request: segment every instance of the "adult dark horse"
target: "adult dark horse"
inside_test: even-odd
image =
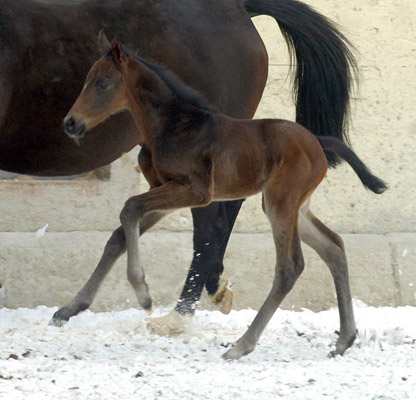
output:
[[[264,14],[275,18],[297,62],[295,85],[297,101],[297,120],[316,134],[343,137],[344,118],[347,108],[350,83],[349,67],[354,62],[342,36],[326,19],[303,4],[292,0],[240,0],[220,1],[188,0],[176,1],[114,0],[66,1],[0,0],[0,169],[34,175],[52,176],[77,174],[108,164],[141,142],[141,137],[128,114],[118,114],[96,128],[77,145],[62,133],[61,121],[81,89],[83,78],[98,55],[96,48],[97,32],[104,27],[110,36],[117,36],[133,50],[170,68],[188,84],[197,88],[223,112],[235,117],[252,117],[260,100],[267,76],[267,55],[263,44],[249,17]],[[216,203],[205,209],[193,209],[194,231],[194,258],[177,310],[183,313],[190,313],[204,286],[213,294],[218,288],[218,278],[223,269],[222,259],[231,230],[242,201]],[[58,311],[54,317],[55,323],[61,323],[89,306],[99,285],[112,265],[99,263],[90,281],[69,304]],[[104,252],[121,252],[125,249],[114,244],[124,240],[123,230],[117,230],[109,241]]]

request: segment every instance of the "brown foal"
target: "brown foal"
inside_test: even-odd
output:
[[[170,72],[124,50],[117,39],[110,45],[104,35],[100,34],[99,42],[103,57],[95,63],[88,74],[82,92],[64,120],[65,131],[73,137],[80,138],[87,131],[119,111],[128,110],[145,138],[139,157],[139,165],[150,186],[149,191],[128,199],[120,215],[121,224],[125,234],[128,262],[128,278],[134,288],[141,306],[150,311],[152,304],[139,257],[138,237],[169,212],[178,208],[207,206],[211,201],[240,199],[262,192],[262,207],[272,226],[277,258],[274,281],[269,295],[248,330],[235,346],[224,354],[225,359],[236,359],[251,352],[274,312],[291,289],[304,268],[300,237],[314,248],[328,264],[334,277],[340,307],[341,329],[334,354],[342,354],[353,342],[356,332],[351,302],[346,260],[342,240],[324,225],[308,210],[309,198],[324,177],[327,170],[327,153],[334,154],[347,161],[357,173],[365,186],[378,194],[385,190],[385,184],[373,176],[353,152],[340,140],[315,136],[299,124],[283,120],[239,120],[220,114],[198,93],[186,85]]]

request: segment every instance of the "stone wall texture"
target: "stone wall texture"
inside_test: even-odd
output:
[[[345,165],[330,171],[312,199],[312,211],[329,226],[343,236],[350,261],[353,296],[372,305],[416,305],[416,233],[416,2],[412,0],[311,0],[306,2],[335,22],[355,47],[359,66],[360,81],[353,98],[350,137],[354,149],[373,171],[388,183],[390,189],[379,197],[365,190],[352,170]],[[112,164],[110,180],[40,181],[25,177],[0,181],[0,283],[7,292],[3,303],[10,307],[32,307],[39,304],[62,305],[72,297],[90,275],[112,230],[118,226],[118,215],[124,202],[129,196],[146,190],[147,186],[135,169],[137,148]],[[264,299],[271,284],[274,264],[274,250],[269,225],[261,210],[261,198],[256,196],[246,200],[238,218],[225,259],[225,276],[234,283],[236,308],[258,307]],[[191,217],[188,210],[179,210],[165,219],[143,239],[143,256],[149,282],[157,304],[170,305],[178,298],[192,255]],[[270,59],[269,79],[257,116],[294,119],[287,47],[274,20],[267,17],[257,17],[253,20],[266,45]],[[324,265],[312,251],[305,249],[307,267],[298,284],[282,306],[289,308],[324,309],[335,305],[334,290],[330,276]],[[121,258],[99,294],[94,306],[96,310],[118,309],[137,305],[125,277],[125,258]],[[37,240],[35,231],[48,224],[45,235]]]

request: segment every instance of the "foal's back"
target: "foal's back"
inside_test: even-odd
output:
[[[234,119],[220,114],[220,125],[215,135],[214,176],[215,184],[214,199],[230,199],[247,197],[262,191],[266,183],[271,179],[277,179],[284,169],[287,174],[287,168],[290,164],[290,170],[302,170],[301,174],[307,176],[310,181],[318,180],[318,184],[327,170],[327,162],[322,147],[312,133],[302,126],[294,122],[278,119],[258,119],[254,120]]]

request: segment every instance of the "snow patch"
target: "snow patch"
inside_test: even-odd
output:
[[[359,332],[356,344],[342,357],[326,358],[335,343],[338,326],[338,311],[334,309],[317,313],[307,310],[300,312],[278,310],[270,322],[253,353],[237,361],[227,362],[220,357],[245,331],[257,313],[253,310],[233,311],[226,316],[217,311],[197,310],[189,331],[176,337],[163,337],[152,334],[146,328],[147,313],[141,310],[131,309],[117,312],[95,313],[87,311],[72,319],[62,328],[48,326],[48,321],[57,309],[41,306],[34,309],[0,309],[0,398],[6,400],[35,399],[131,399],[136,398],[177,400],[182,399],[267,399],[284,397],[291,400],[348,399],[398,400],[414,398],[416,390],[416,376],[413,372],[416,361],[416,307],[374,308],[355,301],[355,313]],[[164,316],[169,309],[156,309],[155,316]]]

